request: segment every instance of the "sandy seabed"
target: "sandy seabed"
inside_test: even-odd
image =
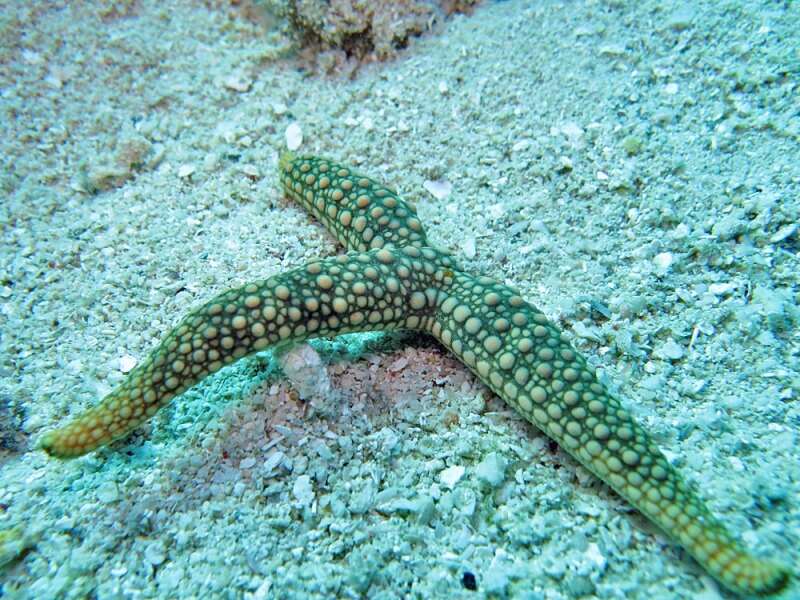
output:
[[[703,0],[682,5],[653,1],[486,2],[471,15],[454,17],[386,63],[364,66],[354,80],[315,76],[277,53],[264,29],[235,12],[193,2],[83,3],[29,2],[5,1],[0,17],[0,159],[0,440],[0,596],[11,598],[344,598],[699,599],[730,598],[696,564],[601,484],[491,395],[461,364],[429,341],[412,336],[366,335],[316,343],[306,350],[323,390],[304,402],[296,397],[304,375],[285,376],[270,353],[246,359],[193,388],[131,437],[81,459],[61,462],[35,449],[39,434],[105,395],[189,308],[224,290],[339,251],[331,237],[279,193],[275,167],[288,131],[303,133],[299,152],[325,155],[386,181],[416,204],[431,239],[471,268],[508,282],[561,326],[719,515],[755,551],[797,565],[800,545],[798,222],[800,215],[800,6],[796,3]],[[780,598],[800,598],[796,580]],[[477,579],[474,592],[462,584],[468,571]]]

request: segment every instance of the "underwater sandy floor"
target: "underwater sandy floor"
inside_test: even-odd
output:
[[[41,432],[98,401],[189,308],[224,290],[339,251],[330,236],[278,192],[276,165],[290,125],[303,131],[299,152],[326,155],[389,183],[417,206],[430,238],[471,268],[510,283],[560,325],[718,514],[754,551],[796,565],[800,556],[800,355],[798,267],[800,200],[800,4],[769,2],[492,1],[414,43],[393,62],[365,67],[354,81],[314,76],[276,55],[261,27],[205,2],[139,2],[123,15],[91,3],[15,2],[2,8],[0,75],[0,228],[0,531],[1,596],[11,598],[428,598],[615,599],[730,598],[689,557],[483,387],[461,364],[430,341],[416,336],[362,335],[304,348],[320,390],[305,404],[296,396],[309,374],[283,375],[269,352],[243,361],[195,387],[123,442],[66,463],[35,449]],[[477,591],[461,586],[466,571],[476,574]],[[800,598],[797,580],[781,597]]]

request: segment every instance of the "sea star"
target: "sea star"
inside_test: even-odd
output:
[[[462,270],[450,255],[429,245],[414,207],[379,183],[323,158],[285,156],[280,159],[280,178],[285,192],[319,219],[347,249],[347,253],[225,292],[187,315],[128,377],[98,404],[62,428],[45,433],[40,443],[45,452],[58,457],[79,456],[125,435],[176,396],[210,374],[251,353],[312,338],[351,332],[397,329],[419,330],[432,334],[504,400],[679,543],[719,582],[736,593],[768,594],[782,589],[791,577],[787,567],[749,555],[716,518],[614,396],[597,379],[593,371],[546,316],[506,285],[485,276],[475,277]]]

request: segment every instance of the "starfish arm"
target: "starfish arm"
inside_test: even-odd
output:
[[[389,246],[428,246],[424,230],[417,216],[415,207],[397,196],[394,192],[373,179],[357,173],[351,169],[322,158],[304,156],[296,157],[289,153],[282,155],[279,165],[280,179],[285,193],[318,219],[347,250],[362,251]]]
[[[310,263],[303,267],[224,293],[187,315],[121,384],[98,404],[63,427],[45,433],[40,443],[45,452],[58,457],[78,456],[126,435],[172,399],[210,374],[253,352],[280,345],[296,343],[310,338],[351,332],[383,330],[397,328],[424,329],[429,323],[436,297],[430,286],[446,278],[445,270],[437,260],[439,256],[434,250],[409,247],[397,250],[385,248],[364,253],[356,252]]]
[[[780,565],[754,557],[744,550],[670,464],[647,433],[597,379],[593,371],[544,315],[509,288],[489,278],[458,273],[446,290],[446,299],[439,306],[430,331],[497,394],[578,461],[611,487],[689,552],[707,571],[728,588],[739,593],[764,594],[781,589],[788,581],[788,571]]]

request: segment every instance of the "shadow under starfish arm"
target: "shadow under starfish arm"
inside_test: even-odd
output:
[[[350,252],[338,257],[324,260],[224,293],[188,315],[121,385],[96,406],[62,428],[44,434],[40,445],[50,454],[63,457],[78,456],[125,435],[177,395],[211,373],[254,351],[316,337],[359,331],[411,329],[431,333],[504,400],[679,543],[719,582],[736,593],[767,594],[783,589],[791,575],[786,567],[749,555],[668,462],[649,436],[596,378],[593,371],[545,316],[510,288],[490,278],[469,275],[446,253],[429,246],[414,207],[374,180],[321,158],[285,156],[280,160],[280,176],[285,192],[316,216]]]

